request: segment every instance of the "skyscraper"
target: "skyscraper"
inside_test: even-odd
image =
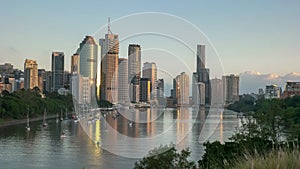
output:
[[[197,72],[201,72],[201,69],[205,69],[205,58],[206,60],[205,55],[205,45],[197,45]]]
[[[141,78],[140,81],[140,102],[148,102],[146,103],[150,102],[150,96],[151,84],[150,79],[146,78]]]
[[[105,35],[105,39],[100,39],[99,41],[99,45],[100,43],[102,49],[101,54],[101,99],[103,99],[111,102],[116,103],[118,98],[118,89],[117,85],[118,75],[118,67],[119,47],[119,36],[116,34],[112,34],[110,30],[109,29],[108,34]]]
[[[53,90],[51,91],[57,91],[59,89],[64,87],[64,53],[62,52],[52,52],[52,74],[53,72],[52,79],[52,84]]]
[[[138,80],[137,76],[134,76],[131,81],[129,87],[129,96],[130,102],[136,103],[140,101],[140,79]]]
[[[76,53],[72,55],[71,58],[71,74],[78,74],[80,69],[79,66],[79,54]]]
[[[206,60],[205,51],[205,45],[197,45],[197,60],[196,67],[197,65],[196,71],[196,75],[194,73],[193,76],[198,76],[196,77],[199,78],[192,82],[195,83],[196,83],[200,82],[205,84],[205,103],[206,105],[210,105],[211,103],[211,88],[209,75],[210,73],[209,69],[205,67],[205,58]],[[198,98],[194,96],[193,98]],[[194,103],[195,105],[195,101],[193,101]]]
[[[127,103],[125,102],[129,101],[129,91],[128,74],[128,63],[126,58],[119,58],[118,73],[118,102],[121,103]]]
[[[24,65],[24,88],[27,89],[33,89],[34,87],[38,87],[38,65],[36,61],[34,60],[26,59]]]
[[[147,78],[150,79],[151,85],[151,91],[155,89],[155,82],[157,79],[157,68],[155,63],[154,62],[148,63],[150,62],[145,62],[143,66],[143,78]]]
[[[52,72],[50,71],[46,71],[44,77],[45,75],[44,80],[44,84],[43,87],[44,85],[44,90],[48,92],[51,92],[52,90]]]
[[[76,53],[79,55],[79,68],[76,70],[80,73],[76,76],[72,77],[72,92],[73,94],[73,91],[79,91],[79,92],[78,96],[83,97],[84,97],[84,104],[91,104],[91,106],[97,106],[95,102],[93,101],[96,101],[96,82],[97,68],[97,64],[99,53],[99,46],[96,42],[94,38],[91,36],[86,36],[82,42],[80,43],[79,48]],[[74,65],[76,62],[76,60],[74,60]],[[73,89],[73,87],[77,86],[77,87]],[[78,98],[78,100],[80,99],[82,98]],[[85,94],[87,95],[82,95]]]
[[[128,81],[130,84],[130,101],[133,102],[139,102],[140,83],[141,71],[141,49],[140,45],[134,44],[130,44],[128,48]]]
[[[91,83],[95,83],[96,76],[97,70],[97,63],[99,52],[99,46],[96,42],[94,38],[91,36],[86,36],[82,42],[80,43],[79,48],[77,51],[77,54],[79,54],[79,68],[80,66],[79,72],[82,76],[86,77],[90,77],[89,78],[94,81]]]
[[[44,91],[44,87],[45,73],[46,72],[45,69],[38,69],[38,86],[41,92],[43,92]]]
[[[224,95],[223,93],[225,104],[235,103],[234,102],[239,100],[239,76],[237,76],[232,74],[228,76],[222,76],[223,88]]]
[[[71,86],[70,88],[71,84],[71,80],[72,74],[68,71],[64,71],[64,87],[66,90],[70,90]]]
[[[196,72],[193,73],[192,82],[192,104],[193,106],[197,106],[201,105],[201,106],[205,105],[205,83],[201,82],[198,82],[198,73]]]
[[[164,94],[164,79],[159,79],[155,81],[155,88],[154,93],[152,90],[152,93],[156,94],[155,95],[154,100],[157,100],[157,103],[160,105],[164,105],[165,107],[166,102]]]
[[[174,86],[176,91],[177,105],[181,106],[190,104],[189,103],[189,76],[184,72],[183,72],[175,78],[175,86]]]
[[[223,81],[221,79],[213,78],[215,79],[211,79],[211,105],[222,105],[224,104],[223,87]]]
[[[136,44],[130,44],[128,48],[128,77],[130,82],[134,77],[137,77],[139,82],[139,80],[141,73],[141,49],[140,45]]]
[[[156,89],[160,90],[159,91],[158,94],[159,92],[158,96],[164,97],[164,79],[158,79],[156,82]]]

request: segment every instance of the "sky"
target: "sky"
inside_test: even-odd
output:
[[[205,1],[176,1],[170,0],[160,1],[156,0],[148,1],[135,0],[119,1],[114,0],[106,1],[93,0],[85,1],[64,1],[54,0],[50,1],[42,0],[31,0],[27,1],[19,0],[0,0],[0,63],[13,63],[16,68],[23,69],[23,65],[26,58],[38,60],[39,68],[51,69],[51,51],[64,51],[66,60],[65,69],[70,70],[70,57],[77,49],[79,44],[86,35],[96,35],[96,40],[105,36],[98,33],[107,23],[107,17],[111,18],[113,32],[118,34],[123,26],[113,27],[116,21],[126,21],[126,16],[137,13],[150,12],[169,14],[173,17],[178,17],[185,22],[196,27],[209,39],[216,52],[215,56],[220,63],[216,63],[207,53],[208,67],[212,67],[212,76],[219,77],[223,74],[241,74],[245,72],[259,72],[263,74],[276,74],[280,76],[284,76],[292,72],[300,72],[299,64],[300,42],[300,9],[300,1],[296,0],[283,1],[275,0],[265,0],[239,1],[235,0]],[[146,52],[152,47],[147,38],[132,38],[124,42],[120,49],[120,56],[127,56],[127,43],[133,43],[138,42]],[[126,29],[130,29],[136,25],[123,22]],[[219,65],[223,72],[214,71],[214,65]],[[172,53],[185,60],[183,56],[174,49]],[[183,24],[177,26],[177,30],[183,29],[183,33],[191,33],[180,27]],[[187,66],[194,70],[194,64],[189,62]],[[159,27],[163,29],[168,27],[159,24],[153,28]],[[190,46],[196,51],[196,42]],[[173,47],[179,44],[174,43],[169,45]],[[149,21],[143,20],[144,24]]]

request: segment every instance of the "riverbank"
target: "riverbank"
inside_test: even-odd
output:
[[[27,121],[27,119],[13,120],[15,119],[10,120],[6,120],[0,119],[1,120],[0,123],[0,127],[10,126],[12,125],[21,124],[25,124]],[[41,117],[38,117],[30,119],[30,122],[43,120],[43,116],[39,116]],[[51,116],[47,116],[46,119],[51,119],[56,118],[56,115],[49,115]]]

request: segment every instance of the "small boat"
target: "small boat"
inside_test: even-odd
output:
[[[67,137],[65,133],[63,132],[62,132],[60,137],[62,138],[66,138]]]
[[[47,113],[45,108],[44,112],[43,123],[43,127],[47,127],[48,125],[46,121],[46,117]]]
[[[129,127],[132,127],[133,123],[134,122],[130,121],[128,123]]]
[[[29,118],[29,109],[28,107],[27,117],[27,121],[26,130],[29,131],[30,131]]]
[[[58,113],[57,112],[56,119],[56,123],[60,122],[59,121],[58,117]]]
[[[80,119],[76,116],[75,116],[73,120],[74,120],[74,123],[78,123]]]
[[[62,111],[61,109],[60,120],[61,121],[63,121]]]

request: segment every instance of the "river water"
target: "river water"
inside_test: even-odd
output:
[[[202,141],[213,141],[218,140],[222,142],[227,141],[236,130],[239,124],[239,120],[235,112],[218,109],[212,109],[209,111],[202,110],[196,111],[190,108],[182,108],[178,109],[164,109],[160,110],[154,109],[138,110],[128,113],[120,111],[120,116],[115,112],[106,112],[104,116],[102,114],[88,115],[78,123],[71,120],[59,122],[57,123],[55,119],[48,120],[49,127],[43,128],[40,121],[30,123],[31,129],[29,132],[25,131],[25,124],[21,124],[10,126],[0,128],[0,169],[20,168],[79,169],[86,168],[133,168],[134,164],[140,158],[146,155],[148,151],[158,146],[173,143],[179,150],[188,147],[192,151],[191,160],[198,161],[204,153],[204,149]],[[65,138],[61,138],[61,131],[65,132]]]

